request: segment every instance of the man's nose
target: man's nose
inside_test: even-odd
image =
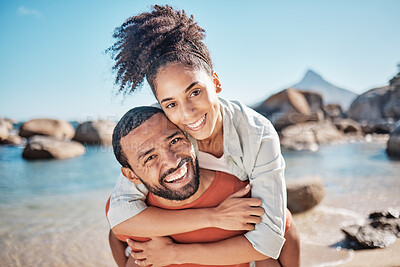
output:
[[[164,168],[168,169],[175,168],[177,167],[181,159],[181,157],[175,152],[171,150],[168,150],[163,153],[163,160],[162,165],[163,163]]]

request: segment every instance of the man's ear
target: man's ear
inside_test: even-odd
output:
[[[213,71],[212,76],[213,84],[214,84],[216,88],[216,92],[219,93],[220,93],[222,89],[221,84],[221,83],[217,74],[215,71]]]
[[[127,179],[136,184],[142,184],[142,183],[136,174],[129,168],[125,167],[121,167],[121,171],[122,173]]]

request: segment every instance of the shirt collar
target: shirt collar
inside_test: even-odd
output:
[[[230,109],[229,109],[227,101],[219,97],[222,112],[223,122],[224,154],[226,155],[242,157],[243,153],[239,136],[235,126],[234,127],[233,117],[234,115]]]

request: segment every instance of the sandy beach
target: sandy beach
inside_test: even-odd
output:
[[[105,217],[104,205],[113,188],[118,170],[118,164],[104,168],[113,158],[112,151],[92,149],[82,157],[64,161],[25,162],[20,157],[20,148],[7,148],[0,163],[0,174],[3,175],[0,181],[1,194],[0,211],[0,258],[2,267],[29,266],[115,266],[108,244],[108,235],[109,227]],[[369,213],[391,207],[400,207],[400,180],[398,176],[400,168],[400,162],[388,161],[382,149],[383,144],[355,144],[325,147],[316,153],[286,154],[287,170],[287,179],[295,179],[310,174],[319,173],[326,188],[326,195],[320,204],[311,210],[293,216],[300,232],[302,251],[302,267],[323,266],[400,266],[400,241],[384,249],[363,250],[355,251],[340,247],[345,235],[339,229],[347,225],[364,222]]]

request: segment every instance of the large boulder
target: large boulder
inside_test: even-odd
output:
[[[318,121],[324,118],[321,110],[322,106],[322,98],[320,94],[312,92],[300,91],[293,88],[289,88],[271,96],[259,106],[255,108],[255,110],[265,116],[274,124],[275,128],[279,131],[289,125],[310,121]]]
[[[394,243],[399,236],[400,238],[400,227],[399,210],[393,208],[384,211],[371,213],[369,216],[369,219],[366,224],[362,225],[352,225],[344,227],[341,229],[346,235],[346,237],[349,242],[349,246],[357,249],[368,248],[381,248],[386,247]]]
[[[84,144],[93,145],[103,145],[107,146],[112,144],[112,137],[113,131],[117,123],[113,122],[104,120],[99,120],[97,121],[88,121],[81,124],[77,127],[75,135],[73,139],[74,140]]]
[[[50,119],[44,118],[39,119],[34,119],[29,121],[22,124],[19,130],[19,135],[22,137],[29,138],[36,135],[50,136],[59,139],[71,139],[74,135],[75,131],[73,127],[70,123],[63,120]]]
[[[387,147],[386,149],[388,156],[396,158],[400,158],[400,124],[399,122],[397,126],[390,134],[390,135],[389,139],[387,143]]]
[[[318,149],[318,145],[330,144],[335,143],[339,143],[344,141],[344,136],[331,122],[327,121],[321,122],[312,122],[300,123],[295,125],[291,125],[285,128],[281,132],[281,136],[280,140],[283,147],[294,150],[309,150],[314,151]]]
[[[0,142],[6,139],[7,139],[8,136],[11,129],[10,130],[9,124],[6,120],[1,117],[0,118]]]
[[[72,141],[68,141],[56,139],[52,137],[40,136],[35,136],[29,139],[28,143],[23,151],[22,156],[23,158],[31,160],[40,159],[61,159],[72,158],[81,155],[85,153],[85,147],[78,142]]]
[[[351,105],[348,113],[348,117],[361,123],[364,132],[368,133],[372,132],[385,133],[389,133],[394,125],[396,121],[400,120],[400,76],[399,74],[391,80],[389,85],[372,89],[357,97]]]
[[[305,178],[291,181],[287,181],[287,205],[289,210],[293,213],[297,213],[305,211],[312,208],[321,202],[325,194],[324,187],[322,181],[318,178]]]

